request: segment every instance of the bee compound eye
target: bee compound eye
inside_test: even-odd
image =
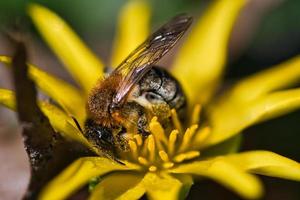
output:
[[[163,99],[161,96],[155,93],[151,92],[147,92],[145,95],[145,98],[150,102],[162,101]]]

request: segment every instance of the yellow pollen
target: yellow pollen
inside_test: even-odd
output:
[[[172,121],[174,125],[175,129],[176,129],[180,132],[178,133],[182,133],[182,127],[178,117],[177,113],[175,109],[172,109],[171,111],[171,115]]]
[[[157,167],[152,165],[152,166],[149,167],[149,171],[151,172],[155,172],[157,169]]]
[[[148,160],[143,157],[138,157],[138,159],[139,163],[146,166],[149,165],[149,164]]]
[[[179,134],[178,130],[174,130],[170,133],[169,137],[168,146],[168,151],[171,156],[173,153],[174,153],[176,140],[177,140],[177,135]]]
[[[179,149],[179,152],[182,152],[186,150],[186,148],[187,150],[190,145],[191,147],[192,142],[191,142],[196,130],[198,127],[198,125],[194,125],[192,126],[186,130],[185,134],[184,134],[182,143]]]
[[[189,151],[189,152],[178,154],[180,155],[175,156],[173,160],[178,163],[181,162],[185,161],[183,160],[189,160],[197,157],[201,154],[200,153],[199,151]]]
[[[138,154],[137,150],[137,146],[135,142],[133,140],[129,140],[128,143],[132,154],[134,158],[136,158]]]
[[[155,158],[155,142],[153,136],[154,135],[149,135],[148,138],[148,144],[147,144],[149,155],[150,161],[151,161],[153,162]]]
[[[168,154],[164,151],[159,151],[159,155],[160,157],[164,162],[168,162],[169,160]]]
[[[144,143],[143,142],[142,138],[140,134],[135,134],[134,137],[138,146],[140,146]]]
[[[193,111],[191,119],[190,124],[198,124],[200,121],[200,116],[201,110],[202,108],[200,104],[196,104],[193,110]]]

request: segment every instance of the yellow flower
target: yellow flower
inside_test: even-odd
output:
[[[46,186],[40,195],[40,199],[64,199],[91,181],[101,177],[99,182],[91,192],[90,199],[137,199],[146,193],[150,199],[181,199],[185,197],[193,183],[201,178],[209,178],[232,190],[244,198],[253,199],[261,197],[263,191],[261,183],[254,174],[270,176],[300,181],[300,164],[277,154],[266,151],[252,151],[240,153],[236,153],[240,139],[239,133],[246,128],[256,123],[285,114],[300,107],[300,89],[283,89],[300,79],[300,56],[240,81],[217,99],[214,95],[215,91],[220,83],[226,60],[226,50],[229,37],[234,21],[247,0],[216,0],[200,20],[196,20],[189,35],[178,53],[171,71],[182,84],[191,103],[191,115],[188,126],[184,127],[178,120],[175,109],[171,112],[175,130],[167,133],[155,117],[149,124],[151,134],[144,142],[139,135],[135,135],[129,140],[130,152],[120,156],[124,165],[103,157],[84,157],[77,160],[64,170]],[[58,103],[61,108],[46,102],[40,102],[41,109],[49,119],[54,129],[65,137],[81,142],[89,148],[100,154],[83,136],[74,123],[71,116],[75,116],[83,126],[85,118],[85,106],[87,94],[98,79],[103,76],[103,64],[84,44],[64,21],[51,11],[39,5],[33,4],[28,9],[29,15],[45,40],[67,68],[73,77],[82,86],[80,90],[69,84],[43,71],[32,65],[29,66],[29,75],[39,88]],[[114,67],[141,42],[147,37],[150,17],[150,9],[144,1],[130,1],[121,11],[111,63]],[[12,109],[15,109],[14,92],[0,88],[0,103]],[[207,122],[199,119],[202,105],[207,111]],[[9,64],[11,61],[9,57],[1,56],[0,61]]]

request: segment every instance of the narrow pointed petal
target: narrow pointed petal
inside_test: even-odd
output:
[[[14,93],[15,92],[5,89],[0,89],[0,104],[1,104],[10,109],[15,110],[16,104]]]
[[[58,132],[64,137],[73,140],[75,140],[83,144],[94,152],[99,153],[97,149],[90,143],[87,140],[80,131],[77,127],[73,119],[61,110],[55,106],[51,104],[44,102],[40,102],[39,105],[42,111],[47,117],[49,120],[51,125],[54,129],[54,130]]]
[[[186,174],[184,173],[195,175],[206,177],[211,179],[221,184],[229,189],[234,191],[242,197],[248,199],[256,199],[262,196],[262,186],[259,180],[254,176],[250,174],[246,173],[239,168],[223,160],[219,159],[214,159],[206,161],[199,161],[189,164],[185,164],[181,165],[170,171],[174,173],[181,173]]]
[[[114,67],[118,66],[122,60],[126,58],[130,53],[132,51],[140,44],[145,40],[149,33],[150,13],[150,9],[148,4],[144,1],[129,1],[122,9],[119,17],[118,26],[116,32],[116,37],[114,42],[114,46],[112,55],[111,66]]]
[[[226,104],[222,106],[216,108],[210,115],[212,130],[211,134],[207,141],[206,140],[205,146],[209,146],[223,141],[239,133],[246,128],[256,123],[276,117],[277,117],[295,110],[300,107],[300,89],[292,89],[288,90],[282,91],[272,93],[250,102],[243,104]]]
[[[80,142],[91,149],[91,150],[95,151],[93,146],[91,145],[77,128],[72,118],[68,116],[61,110],[55,106],[45,102],[40,102],[39,105],[42,111],[47,117],[49,120],[51,125],[54,129],[56,131],[66,138],[68,138]],[[12,91],[4,89],[0,89],[0,104],[1,104],[15,111],[16,107],[15,95]]]
[[[185,196],[187,191],[186,190],[187,185],[191,186],[192,182],[191,178],[187,179],[190,181],[183,181],[183,182],[176,178],[166,174],[161,174],[159,175],[155,173],[147,173],[144,178],[143,181],[144,186],[146,189],[148,198],[152,200],[158,200],[173,199],[171,200],[180,199],[184,199]],[[181,193],[184,192],[185,194]]]
[[[248,152],[235,154],[224,157],[227,161],[233,163],[244,170],[248,171],[252,173],[258,174],[275,177],[292,180],[300,181],[300,163],[297,162],[277,154],[272,152],[264,151],[252,151]]]
[[[82,87],[87,93],[96,82],[103,74],[103,65],[101,61],[97,59],[95,55],[90,51],[80,39],[66,23],[57,15],[48,9],[37,4],[30,4],[28,8],[28,12],[33,21],[37,28],[48,44],[59,58],[65,65],[71,74],[74,78]]]
[[[91,200],[105,199],[106,200],[134,200],[138,199],[145,193],[145,189],[141,183],[141,181],[143,178],[142,174],[134,173],[127,173],[117,172],[107,176],[102,180],[101,181],[92,192],[90,199]]]
[[[174,74],[182,84],[191,102],[193,103],[197,102],[206,103],[208,99],[212,94],[220,79],[226,61],[227,51],[227,46],[230,34],[235,21],[241,9],[245,4],[247,0],[216,0],[200,20],[196,22],[191,32],[179,53],[174,65]]]
[[[300,56],[296,57],[269,69],[263,71],[247,78],[241,81],[235,86],[231,92],[231,96],[230,98],[234,101],[249,101],[276,90],[281,89],[299,81],[300,75]]]
[[[91,178],[103,175],[113,171],[128,170],[131,169],[107,158],[101,157],[84,157],[86,158],[81,158],[74,162],[55,178],[47,185],[41,193],[39,199],[44,200],[65,199],[78,189],[79,189],[83,186],[88,183]]]
[[[53,99],[70,114],[75,116],[79,121],[83,121],[85,117],[85,100],[79,90],[74,87],[68,83],[49,74],[39,69],[33,65],[29,64],[29,75],[30,77],[40,89]],[[0,61],[7,65],[11,65],[11,58],[6,56],[0,56]]]

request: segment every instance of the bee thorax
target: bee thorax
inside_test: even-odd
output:
[[[107,127],[111,127],[114,123],[114,118],[112,117],[111,110],[111,106],[112,100],[115,94],[116,89],[118,86],[121,77],[115,76],[113,77],[109,77],[102,81],[101,81],[93,88],[91,93],[88,98],[87,109],[89,117],[90,118],[94,120],[97,124]]]

